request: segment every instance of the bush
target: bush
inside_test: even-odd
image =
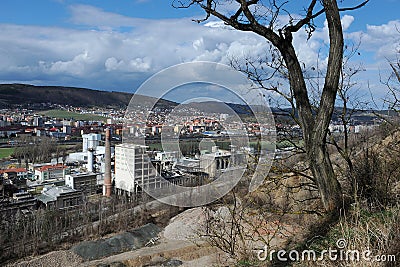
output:
[[[366,149],[356,162],[355,160],[353,177],[354,181],[352,189],[358,199],[358,200],[365,201],[372,207],[379,207],[383,208],[396,203],[398,201],[396,198],[396,186],[400,177],[400,159],[394,155],[390,158],[378,154],[368,149]]]

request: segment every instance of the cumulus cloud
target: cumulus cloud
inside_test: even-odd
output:
[[[68,28],[44,27],[0,24],[0,58],[0,80],[4,81],[37,82],[47,84],[51,81],[60,84],[115,90],[134,89],[145,79],[159,70],[178,63],[205,60],[223,63],[229,63],[230,58],[256,58],[264,55],[268,50],[269,44],[262,38],[252,33],[235,31],[218,21],[212,21],[202,24],[193,23],[190,18],[156,20],[132,18],[104,11],[96,7],[85,5],[71,5],[70,9],[71,15],[70,21],[77,27]],[[365,33],[347,33],[350,39],[363,35],[362,48],[375,53],[376,57],[394,56],[394,49],[399,40],[393,33],[396,26],[400,28],[399,20],[384,25],[368,26]],[[295,47],[302,62],[307,66],[314,66],[318,57],[326,60],[327,27],[316,31],[311,39],[307,40],[307,33],[302,30],[295,35]],[[354,20],[352,16],[345,15],[342,19],[343,28],[347,31]]]
[[[138,58],[132,59],[128,61],[122,60],[118,60],[114,57],[113,57],[106,59],[105,64],[106,70],[110,72],[111,71],[135,72],[144,72],[149,70],[150,68],[151,62],[150,58],[147,57],[143,58]]]
[[[353,38],[361,37],[361,45],[362,49],[375,53],[375,60],[381,60],[386,58],[391,59],[395,58],[400,49],[400,33],[398,32],[400,28],[400,20],[394,20],[382,25],[367,25],[366,32],[357,32],[352,34]]]
[[[349,15],[344,15],[341,20],[341,24],[342,24],[343,31],[346,31],[350,26],[353,22],[354,21],[354,17]]]

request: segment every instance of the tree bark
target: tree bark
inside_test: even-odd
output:
[[[330,41],[331,41],[329,53],[327,72],[319,107],[316,115],[313,115],[301,66],[292,43],[292,36],[291,32],[287,32],[282,35],[279,42],[276,44],[282,55],[288,69],[290,86],[295,99],[303,134],[307,156],[314,179],[319,189],[322,202],[326,211],[330,212],[334,212],[340,209],[342,205],[342,194],[341,187],[336,177],[327,151],[326,140],[329,124],[332,116],[338,87],[343,55],[343,37],[339,12],[337,6],[336,0],[323,0],[325,11],[329,29]]]
[[[328,154],[326,150],[326,139],[329,125],[333,111],[338,88],[343,57],[343,50],[344,42],[339,10],[336,0],[323,0],[329,32],[330,45],[328,63],[324,86],[314,128],[311,137],[306,144],[310,146],[307,154],[311,162],[311,168],[318,185],[324,207],[327,211],[334,212],[341,208],[342,204],[342,193],[340,185],[334,173],[332,165]]]
[[[326,211],[330,212],[334,212],[339,210],[342,206],[342,194],[341,187],[337,179],[335,174],[330,160],[329,155],[326,150],[326,144],[320,143],[321,144],[315,143],[307,150],[307,155],[310,162],[310,167],[316,182],[318,186],[322,202]]]

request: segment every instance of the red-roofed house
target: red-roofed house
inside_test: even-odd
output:
[[[27,178],[28,174],[27,170],[24,168],[9,168],[11,169],[0,170],[0,175],[1,175],[6,179],[12,179],[16,178],[21,179]]]
[[[56,180],[54,179],[60,180],[65,178],[65,175],[70,174],[70,168],[62,164],[58,164],[56,165],[46,165],[36,168],[35,169],[35,176],[36,180],[39,180],[43,182],[49,180]]]

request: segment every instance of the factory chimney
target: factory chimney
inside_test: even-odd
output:
[[[110,129],[106,127],[105,136],[105,169],[104,178],[103,195],[109,197],[111,196],[111,189],[112,185],[111,180],[111,156],[110,137]]]

